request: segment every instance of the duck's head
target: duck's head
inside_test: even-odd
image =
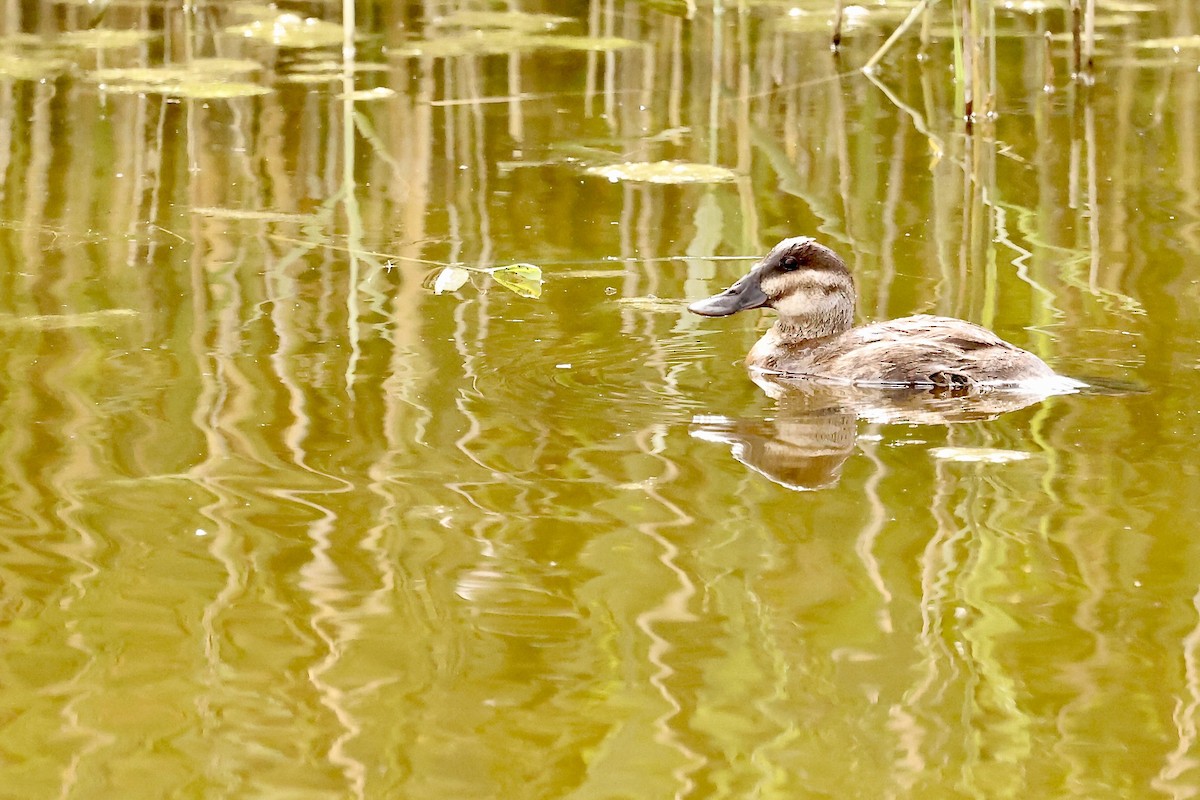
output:
[[[779,243],[743,277],[723,292],[690,305],[689,310],[699,315],[713,317],[726,316],[745,310],[765,307],[774,309],[779,315],[781,325],[796,332],[802,338],[815,338],[837,334],[849,329],[853,322],[855,303],[853,280],[844,262],[835,252],[809,237],[792,237]]]

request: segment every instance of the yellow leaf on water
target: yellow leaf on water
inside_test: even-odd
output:
[[[534,298],[540,297],[542,292],[542,272],[540,268],[531,264],[518,263],[511,265],[493,268],[487,271],[498,283],[523,297]]]

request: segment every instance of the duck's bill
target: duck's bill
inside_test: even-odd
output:
[[[768,302],[768,298],[762,291],[755,273],[745,276],[724,292],[691,304],[688,308],[692,313],[708,317],[718,317],[731,315],[740,311],[762,307]]]

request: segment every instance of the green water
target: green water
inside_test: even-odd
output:
[[[1066,2],[995,11],[994,116],[965,125],[956,97],[951,3],[908,30],[869,78],[859,71],[912,5],[854,6],[839,54],[827,48],[832,2],[677,3],[620,1],[522,4],[570,19],[465,17],[491,6],[452,2],[358,5],[356,59],[344,66],[336,28],[320,47],[277,46],[243,34],[254,24],[287,27],[265,6],[113,3],[10,2],[0,12],[0,790],[2,798],[282,797],[295,798],[1190,798],[1200,792],[1200,484],[1195,453],[1200,415],[1200,10],[1189,0],[1100,4],[1094,83],[1072,81],[1071,53]],[[688,315],[684,301],[720,291],[781,237],[812,234],[844,254],[858,281],[860,320],[932,311],[979,321],[1068,374],[1108,388],[985,413],[880,415],[874,406],[763,392],[739,363],[771,318],[757,311],[715,321]],[[733,180],[674,185],[610,179],[587,170],[659,160],[725,167]],[[479,270],[530,263],[542,278],[513,291],[500,274],[475,271],[457,291],[434,291],[449,263]],[[292,11],[340,25],[340,9],[313,2]],[[185,76],[99,72],[170,64]]]

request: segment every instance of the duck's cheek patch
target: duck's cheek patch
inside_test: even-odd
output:
[[[800,316],[811,309],[811,305],[807,298],[801,297],[794,294],[775,301],[772,305],[780,315],[786,317]]]
[[[789,299],[797,290],[797,282],[793,276],[775,275],[768,274],[760,282],[761,291],[775,303]]]
[[[781,316],[801,316],[827,313],[831,307],[836,307],[842,299],[839,288],[819,283],[798,286],[793,292],[775,300],[773,306]]]

